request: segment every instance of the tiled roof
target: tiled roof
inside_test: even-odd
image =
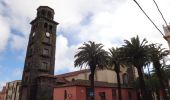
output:
[[[75,76],[81,73],[91,72],[90,71],[89,69],[83,69],[85,70],[76,71],[63,74],[57,75],[55,76],[58,77],[66,77]]]
[[[65,84],[56,86],[56,88],[64,87],[75,86],[82,86],[89,87],[90,85],[90,81],[88,80],[74,80],[76,81],[69,82]],[[95,87],[109,87],[114,88],[115,87],[116,89],[117,85],[118,84],[112,83],[103,82],[99,81],[95,81],[94,83]],[[127,88],[127,87],[124,87],[123,85],[123,88]],[[130,88],[129,86],[128,89],[129,88]]]
[[[63,77],[57,77],[56,80],[57,83],[67,83],[68,81]]]
[[[51,78],[55,78],[55,76],[50,74],[41,74],[37,77],[46,77]]]

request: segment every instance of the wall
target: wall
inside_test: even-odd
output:
[[[66,89],[67,93],[67,99],[65,99],[66,100],[77,100],[76,97],[76,87],[74,86],[72,87],[64,87],[58,88],[54,88],[53,99],[54,100],[65,100],[64,99],[64,93]],[[81,100],[81,99],[80,98],[80,100]]]
[[[94,77],[95,79],[93,80],[97,81],[101,81],[111,83],[117,83],[117,77],[115,72],[111,70],[103,69],[105,70],[97,70]],[[66,80],[71,81],[73,80],[71,79],[75,79],[75,80],[79,79],[88,80],[90,72],[84,72],[86,73],[81,73],[77,75],[73,76],[69,76],[65,78]],[[120,77],[121,83],[123,83],[122,78],[123,74],[126,73],[127,69],[125,66],[125,68],[121,67],[120,71],[121,69]],[[135,78],[138,77],[137,71],[135,67],[134,69],[134,72]]]
[[[67,97],[69,98],[65,99],[66,100],[86,100],[86,87],[80,86],[71,86],[73,87],[69,86],[71,87],[64,87],[54,88],[54,91],[53,96],[54,96],[53,100],[64,100],[64,96],[64,92],[66,89],[67,93]],[[101,100],[101,93],[104,92],[105,92],[105,94],[106,100],[117,100],[118,96],[118,92],[116,89],[117,98],[113,99],[112,94],[112,89],[114,88],[107,88],[101,87],[97,87],[95,90],[95,100]],[[122,100],[137,100],[136,93],[136,92],[130,89],[122,89]],[[132,93],[131,94],[131,99],[129,98],[129,94],[128,92]]]
[[[112,100],[112,88],[96,88],[95,91],[95,100],[101,100],[100,97],[101,99],[100,94],[101,92],[105,92],[105,94],[106,100]]]
[[[15,81],[7,83],[6,88],[6,93],[4,99],[5,100],[19,100],[19,90],[21,83],[21,81]]]

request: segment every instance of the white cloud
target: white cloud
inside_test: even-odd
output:
[[[24,48],[22,47],[26,48],[27,41],[26,38],[23,37],[18,35],[13,35],[12,37],[11,44],[12,48],[16,50],[19,50]]]
[[[69,71],[76,70],[78,69],[74,68],[74,55],[76,51],[77,47],[78,46],[71,45],[73,46],[68,46],[68,43],[67,38],[63,37],[65,36],[60,35],[57,37],[56,46],[56,56],[55,63],[56,67],[55,68],[55,72],[58,72],[60,70],[67,69]]]
[[[8,19],[4,18],[5,17],[0,16],[0,28],[1,26],[0,31],[0,52],[4,50],[7,44],[8,40],[10,36],[10,30],[8,22]]]

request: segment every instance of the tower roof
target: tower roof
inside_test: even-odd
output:
[[[37,12],[39,9],[48,9],[53,11],[54,14],[54,9],[50,8],[52,7],[46,6],[40,6],[37,8]]]

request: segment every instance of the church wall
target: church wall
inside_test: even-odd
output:
[[[83,86],[68,86],[66,87],[60,87],[54,88],[54,92],[53,94],[54,96],[53,100],[88,100],[86,99],[90,96],[86,95],[88,94],[86,90],[86,88],[90,88],[89,87]],[[116,89],[116,95],[115,93],[116,97],[114,99],[113,96],[113,89],[112,87],[96,87],[95,90],[95,100],[101,100],[101,96],[103,92],[105,95],[105,100],[117,100],[118,96],[117,92],[118,94],[118,92],[116,88],[113,88],[115,89]],[[137,96],[135,91],[131,89],[122,89],[122,100],[137,100]],[[67,99],[64,99],[65,91],[67,91]]]

